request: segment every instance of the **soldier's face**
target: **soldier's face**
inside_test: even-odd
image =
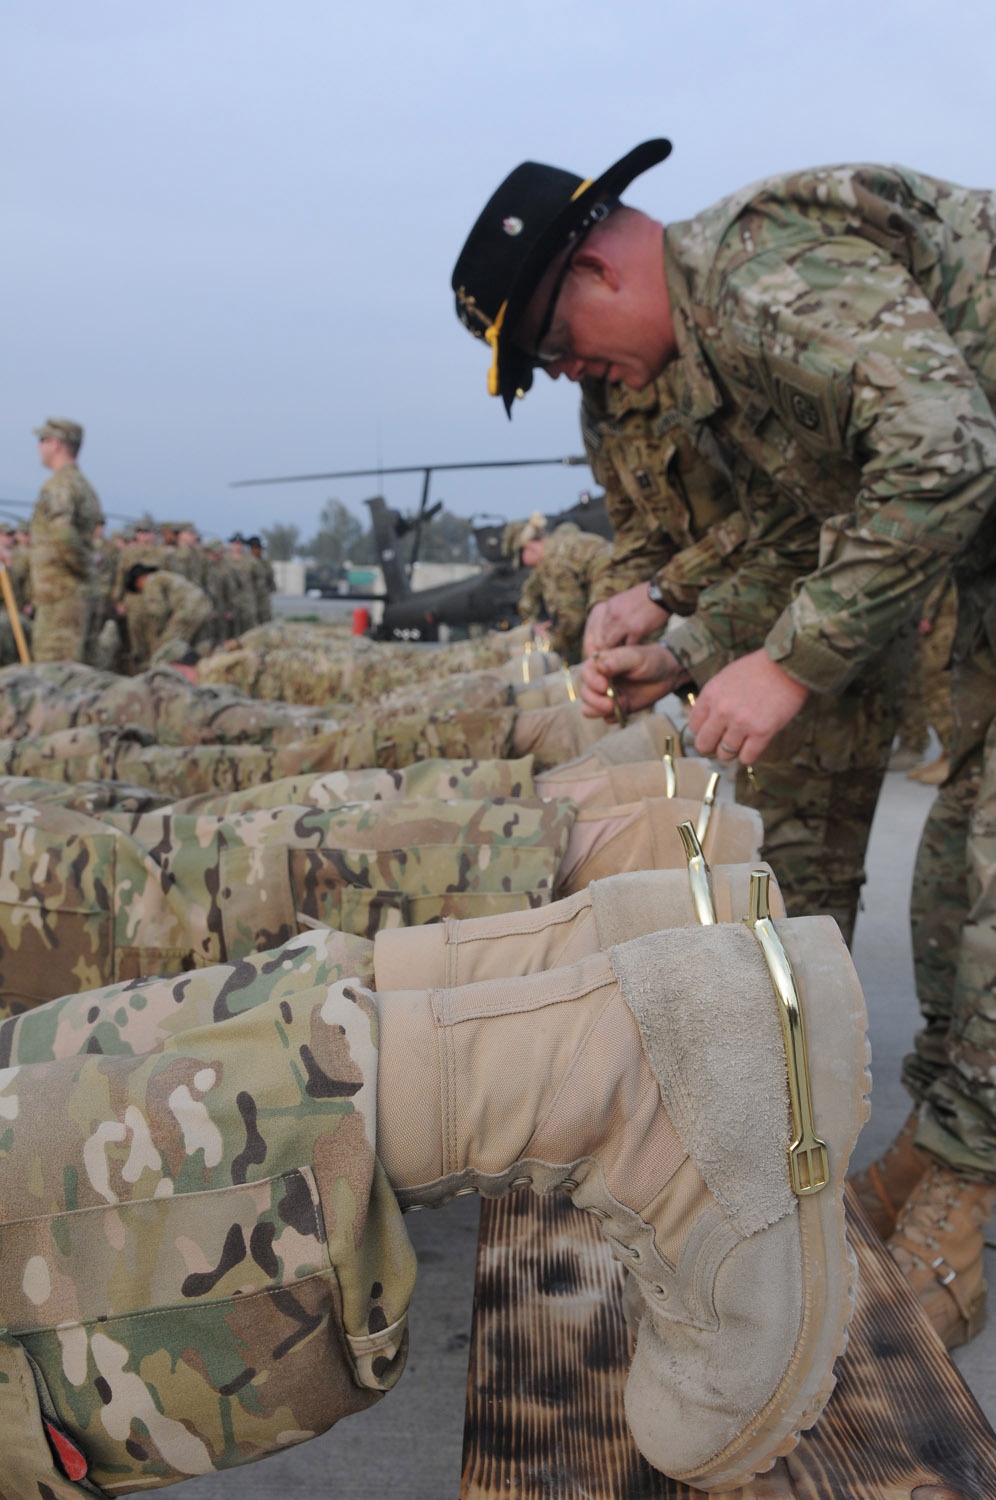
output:
[[[588,375],[640,389],[660,374],[672,353],[663,322],[632,282],[621,283],[598,256],[582,249],[560,281],[565,256],[558,258],[545,275],[514,332],[515,342],[529,353],[537,366],[555,380],[562,375],[575,382]]]

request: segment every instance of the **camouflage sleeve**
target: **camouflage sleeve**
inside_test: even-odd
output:
[[[639,509],[627,493],[612,461],[610,449],[601,430],[601,419],[593,397],[586,391],[582,394],[581,425],[585,450],[595,481],[603,487],[608,516],[613,528],[613,546],[609,562],[592,588],[589,600],[589,607],[654,576],[674,552],[674,546],[661,525],[652,523],[647,514]]]
[[[745,531],[743,546],[722,558],[723,567],[698,590],[693,612],[684,618],[676,611],[666,626],[663,639],[700,686],[736,658],[762,648],[768,634],[790,602],[798,578],[813,571],[818,561],[818,531],[807,516],[800,517],[794,506],[770,488],[764,497],[758,485],[752,488],[752,504],[758,507],[751,530]],[[684,552],[674,560],[681,566]]]
[[[826,466],[830,477],[823,490],[796,497],[820,522],[819,561],[802,581],[767,638],[766,649],[793,677],[820,692],[841,690],[918,609],[927,590],[968,546],[996,497],[996,418],[978,381],[921,289],[899,262],[869,253],[868,242],[839,236],[831,244],[807,245],[788,262],[780,255],[777,301],[764,275],[764,255],[729,277],[719,303],[726,326],[738,328],[757,349],[768,393],[791,437]],[[791,492],[792,470],[768,476]],[[843,514],[839,496],[845,486],[854,496]]]
[[[540,620],[545,614],[543,588],[542,580],[538,570],[532,569],[520,592],[517,608],[522,623],[530,623]]]

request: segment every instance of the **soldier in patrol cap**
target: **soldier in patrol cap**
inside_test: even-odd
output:
[[[983,1322],[982,1229],[996,1200],[996,972],[990,934],[996,921],[996,872],[988,829],[996,818],[996,410],[996,301],[992,280],[996,197],[899,168],[868,166],[815,169],[759,182],[686,222],[665,226],[616,200],[635,175],[670,153],[667,141],[639,146],[594,182],[535,162],[520,165],[493,195],[460,254],[453,279],[461,321],[491,347],[490,389],[507,407],[531,385],[533,369],[644,390],[667,373],[681,426],[728,474],[749,529],[738,566],[682,618],[663,600],[650,627],[647,592],[620,634],[584,664],[583,691],[590,712],[611,714],[608,686],[629,710],[653,701],[684,680],[704,682],[689,720],[699,753],[755,765],[814,698],[847,693],[913,625],[928,590],[954,562],[959,611],[952,689],[957,727],[950,778],[939,794],[918,855],[913,905],[918,997],[927,1022],[903,1075],[917,1103],[916,1119],[873,1174],[891,1250],[945,1341],[952,1346],[979,1330]],[[655,627],[664,633],[657,645],[633,645]]]
[[[32,652],[37,660],[82,660],[92,604],[95,529],[103,517],[98,497],[75,463],[83,440],[83,427],[65,418],[50,418],[35,431],[41,463],[53,472],[40,491],[31,522],[31,592],[35,610]]]

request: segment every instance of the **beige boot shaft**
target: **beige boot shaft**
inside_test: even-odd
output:
[[[509,978],[569,965],[616,944],[671,927],[697,925],[699,917],[687,869],[637,871],[607,877],[562,900],[529,911],[465,919],[447,919],[417,928],[384,929],[374,937],[375,984],[378,990],[437,986],[456,987],[487,979]],[[763,863],[718,866],[708,877],[717,922],[740,921],[748,915],[751,872],[759,869],[769,874],[769,897],[772,916],[784,917],[784,905],[772,871]]]

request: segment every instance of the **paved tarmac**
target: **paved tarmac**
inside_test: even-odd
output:
[[[419,1260],[419,1278],[411,1319],[411,1351],[407,1369],[395,1391],[373,1409],[347,1420],[321,1438],[262,1463],[221,1475],[191,1481],[178,1493],[193,1500],[286,1500],[293,1495],[323,1500],[379,1500],[395,1491],[404,1500],[455,1500],[459,1490],[464,1402],[478,1206],[473,1199],[462,1199],[436,1212],[414,1214],[407,1221]],[[907,914],[910,880],[917,841],[934,793],[898,773],[889,773],[873,829],[863,910],[857,926],[854,956],[867,999],[873,1055],[873,1110],[853,1161],[858,1168],[876,1156],[892,1138],[909,1112],[909,1100],[899,1084],[899,1064],[917,1026]],[[990,1422],[996,1425],[996,1310],[983,1333],[953,1356]],[[988,1253],[988,1282],[996,1290],[996,1253]]]

